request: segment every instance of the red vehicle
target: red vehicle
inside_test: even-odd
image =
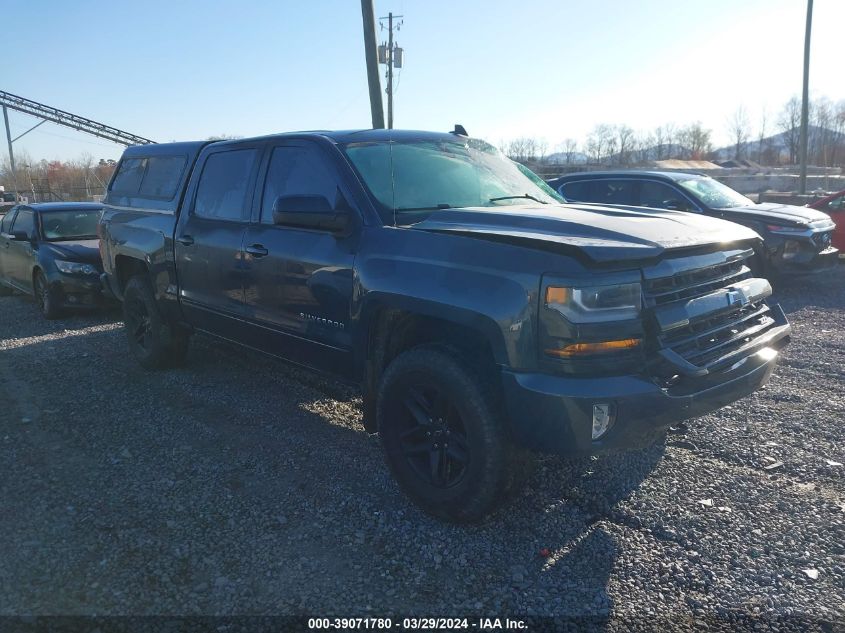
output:
[[[832,244],[841,250],[845,248],[845,189],[808,205],[808,207],[820,210],[830,215],[836,225],[832,238]]]

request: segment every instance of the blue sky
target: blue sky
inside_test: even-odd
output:
[[[377,17],[392,11],[406,16],[397,40],[405,50],[405,64],[396,93],[395,127],[447,130],[460,121],[470,133],[495,143],[518,136],[544,138],[552,148],[569,136],[581,141],[597,123],[624,123],[643,131],[669,121],[681,125],[698,119],[713,130],[716,142],[728,142],[728,118],[742,104],[756,128],[765,109],[772,132],[781,106],[791,95],[800,93],[805,0],[450,0],[376,0]],[[4,0],[4,54],[0,63],[0,88],[159,141],[196,139],[221,134],[249,136],[289,130],[370,127],[359,0],[271,0],[99,1]],[[811,80],[811,94],[845,100],[842,37],[845,15],[844,0],[815,0]],[[118,157],[122,147],[47,123],[14,145],[34,158]],[[10,111],[13,137],[36,123],[34,118]]]

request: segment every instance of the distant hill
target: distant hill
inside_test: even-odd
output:
[[[545,158],[545,162],[556,165],[567,164],[567,159],[568,157],[568,164],[586,164],[589,160],[586,154],[579,152],[574,152],[567,157],[567,154],[563,152],[558,152],[547,155]]]
[[[763,146],[778,154],[788,156],[789,152],[789,132],[783,132],[763,138]],[[809,143],[812,149],[815,141],[828,134],[828,143],[845,143],[845,134],[838,133],[833,130],[827,129],[817,126],[809,125],[808,130]],[[712,160],[726,160],[733,159],[735,155],[735,145],[728,145],[714,150],[711,155]],[[759,139],[753,139],[744,144],[744,158],[750,153],[756,154],[758,151]]]
[[[648,162],[660,160],[687,159],[691,153],[688,147],[674,143],[667,143],[634,152],[626,158],[618,154],[605,158],[603,163],[607,165],[615,165]],[[789,133],[782,132],[763,138],[764,151],[769,154],[770,160],[780,162],[789,158]],[[834,131],[816,126],[809,126],[809,142],[811,155],[822,137],[827,136],[827,145],[845,144],[845,135]],[[567,158],[566,152],[556,152],[546,156],[544,162],[551,165],[583,165],[592,162],[586,153],[574,152]],[[733,159],[735,155],[735,145],[727,145],[712,151],[702,158],[713,161],[725,161]],[[759,160],[759,139],[752,139],[745,143],[741,158]]]

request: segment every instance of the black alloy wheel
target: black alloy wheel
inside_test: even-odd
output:
[[[189,335],[183,329],[165,319],[159,309],[151,284],[147,278],[141,275],[130,278],[124,291],[123,304],[124,327],[131,352],[138,362],[144,367],[151,370],[172,367],[183,362],[188,351]]]
[[[424,481],[436,488],[447,488],[457,485],[466,473],[471,457],[465,429],[459,412],[446,394],[423,376],[411,377],[405,388],[405,394],[402,403],[406,414],[400,422],[401,430],[399,435],[400,449],[412,470]]]
[[[124,315],[127,334],[141,351],[149,353],[153,344],[152,322],[147,307],[142,299],[137,296],[126,302]]]
[[[376,410],[378,429],[387,464],[403,491],[426,512],[444,520],[462,523],[479,521],[499,507],[517,490],[528,473],[533,460],[511,442],[495,375],[491,370],[471,361],[471,356],[449,347],[432,344],[413,348],[401,353],[389,363],[379,382]]]
[[[37,270],[34,276],[33,285],[34,296],[39,310],[46,319],[57,319],[60,315],[60,311],[57,298],[54,291],[50,289],[49,284],[42,270]]]

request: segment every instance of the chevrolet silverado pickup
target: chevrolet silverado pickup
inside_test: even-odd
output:
[[[183,361],[193,333],[212,335],[345,380],[361,387],[364,428],[379,434],[388,467],[409,497],[429,513],[456,522],[479,520],[515,491],[533,450],[576,456],[639,446],[659,438],[668,425],[706,413],[749,394],[767,381],[791,330],[779,305],[769,305],[770,283],[752,276],[747,263],[760,239],[752,230],[726,221],[681,212],[566,204],[540,179],[483,141],[467,138],[458,127],[454,133],[377,130],[293,133],[231,141],[174,143],[129,147],[108,186],[99,228],[106,289],[122,301],[129,350],[142,366],[157,370]]]

